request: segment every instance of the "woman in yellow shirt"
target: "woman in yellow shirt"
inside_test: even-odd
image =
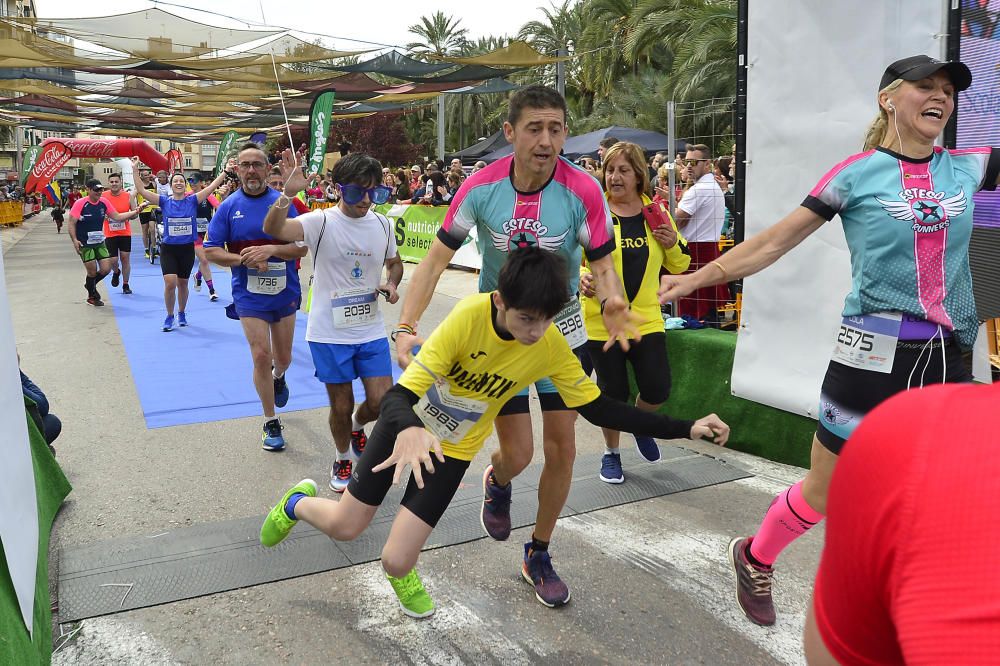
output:
[[[670,389],[670,374],[659,302],[657,296],[661,269],[680,274],[688,268],[690,261],[687,245],[665,207],[659,203],[654,204],[648,196],[649,178],[642,149],[634,143],[618,142],[606,150],[604,157],[604,187],[613,219],[616,243],[612,256],[632,312],[640,316],[637,326],[642,339],[634,341],[627,352],[617,347],[603,350],[608,337],[601,315],[601,304],[597,301],[593,278],[585,264],[580,281],[588,340],[586,347],[597,373],[597,382],[603,393],[623,403],[628,398],[629,390],[626,362],[632,364],[639,390],[636,406],[644,411],[655,411],[667,399]],[[607,449],[602,459],[600,478],[607,483],[618,484],[624,481],[619,450],[620,431],[603,428]],[[648,463],[660,460],[659,446],[652,437],[635,435],[638,452]]]

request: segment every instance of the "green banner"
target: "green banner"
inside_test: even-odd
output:
[[[219,145],[214,174],[217,177],[230,157],[230,153],[234,150],[239,134],[235,130],[230,130],[225,133]]]
[[[321,173],[325,156],[334,99],[335,95],[333,91],[328,91],[320,94],[314,98],[310,111],[310,135],[307,157],[307,165],[306,174]]]
[[[31,170],[34,165],[41,148],[40,146],[30,146],[25,151],[20,176],[20,185],[23,187]]]
[[[384,204],[373,207],[375,211],[389,218],[393,223],[396,242],[400,258],[404,261],[418,263],[426,256],[437,233],[444,221],[448,208],[443,206],[406,205]],[[470,235],[463,241],[463,246],[474,241]]]

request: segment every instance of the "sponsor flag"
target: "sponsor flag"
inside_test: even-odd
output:
[[[45,187],[58,172],[61,167],[71,158],[72,153],[68,147],[59,141],[52,141],[43,146],[29,172],[25,187],[25,193],[42,192]]]
[[[23,187],[31,170],[34,165],[38,155],[41,150],[41,146],[31,146],[26,149],[23,160],[19,182],[22,187]]]
[[[234,150],[236,142],[238,138],[238,132],[231,130],[226,132],[221,141],[219,146],[214,174],[217,177],[230,157],[230,153]]]
[[[322,170],[328,137],[333,104],[335,95],[333,91],[327,91],[316,96],[312,103],[310,111],[310,137],[305,174],[318,173]]]

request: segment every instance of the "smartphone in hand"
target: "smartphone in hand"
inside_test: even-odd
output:
[[[670,217],[668,212],[663,204],[658,202],[654,202],[642,208],[642,215],[652,231],[662,226],[666,225],[670,228]]]

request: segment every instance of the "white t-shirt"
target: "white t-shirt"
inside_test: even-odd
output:
[[[349,218],[336,207],[312,211],[295,218],[303,226],[305,242],[313,256],[314,268],[313,297],[306,332],[306,341],[334,344],[360,344],[387,337],[380,307],[386,301],[375,291],[383,281],[384,262],[398,255],[392,224],[383,216],[370,211],[362,218]]]
[[[158,195],[162,198],[168,198],[172,197],[172,189],[169,181],[165,184],[161,183],[157,180],[153,180],[156,185],[156,191]]]
[[[703,242],[718,241],[720,236],[725,216],[725,208],[724,193],[711,172],[703,176],[685,193],[678,204],[678,208],[688,213],[692,217],[680,231],[689,242]]]

